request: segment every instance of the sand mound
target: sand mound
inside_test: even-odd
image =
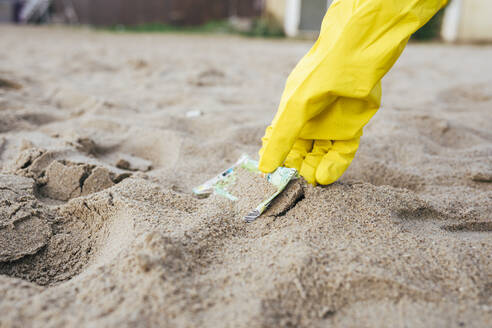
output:
[[[0,89],[21,89],[22,87],[22,85],[18,83],[4,78],[0,78]]]
[[[209,36],[131,35],[57,29],[1,28],[0,76],[20,84],[22,88],[0,87],[0,286],[0,327],[120,326],[125,327],[320,327],[324,326],[407,327],[488,327],[492,319],[492,135],[490,131],[492,96],[490,76],[492,52],[491,47],[411,45],[383,84],[383,107],[367,126],[355,161],[340,181],[327,187],[313,187],[300,180],[292,181],[284,192],[256,222],[245,225],[241,211],[256,205],[262,184],[246,174],[240,184],[250,195],[237,204],[214,196],[204,199],[194,198],[190,190],[233,164],[243,153],[256,156],[264,128],[270,121],[287,74],[311,44],[303,42],[278,42]]]
[[[65,201],[77,197],[97,192],[110,187],[128,177],[130,173],[123,173],[119,174],[109,171],[107,168],[85,163],[76,163],[69,161],[56,159],[63,156],[63,153],[56,152],[33,148],[29,148],[21,153],[16,161],[15,173],[35,178],[40,195],[53,199]],[[85,151],[85,147],[81,150]]]
[[[108,170],[104,168],[81,164],[77,164],[69,162],[65,162],[53,161],[47,168],[45,172],[45,179],[43,179],[45,183],[40,189],[40,193],[47,197],[60,200],[66,200],[80,196],[90,194],[110,187],[115,184]]]
[[[21,113],[17,111],[14,113],[10,113],[7,111],[2,112],[2,119],[0,123],[0,133],[10,132],[9,131],[22,129],[29,130],[34,128],[39,125],[46,124],[55,120],[55,118],[49,115],[43,113],[29,112],[29,111]]]
[[[121,250],[121,243],[131,242],[132,229],[130,219],[125,219],[124,205],[116,203],[111,192],[101,194],[95,194],[91,198],[74,200],[56,209],[55,216],[50,222],[50,235],[40,251],[17,261],[0,264],[0,273],[22,278],[40,285],[52,285],[71,278],[81,272],[89,263],[96,262],[105,245],[117,252]],[[109,256],[111,252],[106,251],[104,257]],[[119,234],[119,242],[114,236]],[[127,223],[130,227],[124,227]],[[115,219],[120,221],[114,223]]]
[[[2,175],[0,177],[0,203],[2,206],[0,209],[0,262],[13,261],[28,255],[34,254],[46,245],[52,234],[49,223],[49,213],[40,206],[33,194],[33,180],[13,175]]]

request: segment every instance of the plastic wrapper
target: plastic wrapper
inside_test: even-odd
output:
[[[258,168],[258,162],[250,158],[246,155],[242,155],[238,161],[231,167],[227,169],[215,177],[207,181],[201,185],[193,189],[194,194],[200,197],[205,197],[213,193],[221,196],[227,198],[232,201],[236,201],[245,195],[231,193],[232,188],[237,181],[235,173],[239,168],[243,168],[251,172],[259,175],[265,178],[267,182],[273,185],[276,191],[269,195],[263,200],[244,217],[245,222],[251,222],[255,220],[267,209],[270,204],[285,188],[290,181],[297,177],[297,171],[291,168],[281,167],[277,168],[274,172],[267,174],[262,173]],[[249,192],[255,192],[253,189]]]

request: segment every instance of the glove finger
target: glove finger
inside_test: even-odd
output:
[[[262,142],[262,146],[259,151],[259,153],[260,159],[263,154],[265,150],[265,147],[269,140],[271,136],[273,129],[273,128],[271,125],[266,128],[264,136],[261,138]]]
[[[290,168],[294,168],[298,171],[300,171],[303,162],[306,156],[312,149],[313,144],[313,140],[298,139],[294,144],[285,161],[283,165]]]
[[[315,180],[320,184],[326,185],[334,182],[340,178],[352,162],[359,145],[360,137],[359,137],[345,141],[334,141],[331,149],[323,156],[316,169]]]
[[[288,115],[282,115],[274,125],[266,138],[266,142],[264,142],[259,163],[259,168],[262,172],[267,173],[273,172],[278,167],[282,165],[287,156],[290,152],[302,128],[302,122],[295,117],[291,117]]]
[[[305,178],[307,182],[311,184],[316,185],[316,174],[317,168],[325,154],[330,150],[332,146],[332,142],[329,140],[314,140],[312,151],[307,154],[303,162],[299,171],[299,174]]]

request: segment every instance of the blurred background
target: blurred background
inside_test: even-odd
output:
[[[138,1],[127,0],[0,0],[0,23],[68,24],[85,25],[118,30],[139,31],[175,31],[180,30],[229,33],[239,33],[253,36],[272,37],[295,37],[312,38],[316,36],[324,14],[333,0],[142,0]],[[450,42],[492,42],[492,0],[452,0],[447,7],[438,14],[425,26],[414,35],[414,39],[426,40],[443,39]]]

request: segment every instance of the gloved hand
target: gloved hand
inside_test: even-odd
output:
[[[380,80],[395,62],[403,50],[411,34],[424,25],[448,0],[335,0],[328,10],[322,24],[319,38],[311,49],[298,64],[288,78],[276,116],[266,131],[260,151],[259,169],[267,174],[282,165],[295,168],[310,183],[330,184],[337,180],[349,166],[357,150],[363,127],[376,112],[380,105],[381,93]]]

